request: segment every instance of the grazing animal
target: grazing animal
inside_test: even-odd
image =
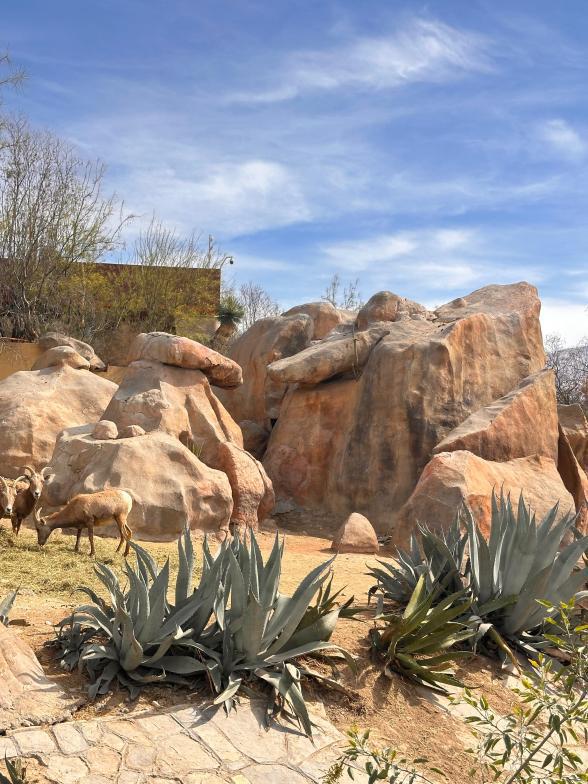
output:
[[[94,528],[106,525],[114,519],[119,529],[120,537],[117,552],[121,549],[122,545],[126,540],[124,556],[128,556],[132,532],[126,521],[133,505],[132,496],[126,491],[118,489],[107,489],[93,493],[75,495],[61,510],[45,517],[41,516],[41,508],[36,509],[34,514],[39,546],[43,546],[53,531],[57,528],[73,528],[77,529],[75,552],[79,552],[80,539],[83,529],[87,529],[90,543],[90,555],[95,555],[94,542]]]
[[[41,496],[45,482],[51,469],[47,465],[39,472],[29,466],[24,466],[23,474],[13,481],[0,477],[0,516],[5,516],[11,519],[14,534],[18,535],[23,521],[30,515]]]

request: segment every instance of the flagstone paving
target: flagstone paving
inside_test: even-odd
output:
[[[228,717],[222,709],[212,708],[203,710],[189,705],[165,712],[138,714],[123,718],[104,718],[88,721],[73,721],[44,728],[34,727],[11,730],[0,740],[0,758],[20,756],[35,759],[46,782],[53,784],[247,784],[291,784],[318,783],[338,755],[343,736],[330,722],[319,716],[311,716],[316,726],[312,742],[295,728],[272,721],[268,729],[265,723],[264,704],[244,701]],[[360,784],[367,779],[358,773],[354,780]]]

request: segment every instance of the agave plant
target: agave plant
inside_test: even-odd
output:
[[[0,600],[0,623],[4,625],[8,625],[8,617],[18,593],[18,589],[17,589],[6,596],[4,599]]]
[[[410,541],[410,550],[397,549],[397,564],[379,561],[380,567],[371,567],[368,573],[376,579],[377,583],[369,589],[368,596],[378,595],[381,599],[394,601],[404,605],[409,601],[421,575],[425,576],[427,590],[439,597],[447,596],[463,589],[461,572],[463,567],[467,534],[461,532],[461,515],[458,514],[449,530],[437,533],[422,525],[418,526],[419,539],[413,532]]]
[[[271,709],[288,708],[308,735],[312,735],[312,726],[302,693],[300,678],[304,675],[330,680],[307,667],[298,667],[293,662],[301,657],[327,650],[343,655],[353,667],[354,662],[351,656],[341,648],[329,642],[342,608],[335,606],[331,593],[330,568],[334,559],[330,559],[310,572],[290,597],[279,594],[284,543],[276,536],[272,551],[265,564],[255,536],[251,533],[249,547],[240,543],[228,551],[229,565],[224,591],[223,613],[216,612],[217,623],[222,633],[222,643],[216,651],[205,651],[218,665],[210,671],[219,694],[215,701],[230,709],[234,697],[243,683],[253,675],[272,686]],[[308,605],[326,584],[315,606]]]
[[[212,557],[206,543],[203,548],[204,566],[198,587],[192,591],[194,556],[190,535],[187,529],[178,542],[179,566],[175,587],[175,604],[168,602],[169,576],[169,559],[160,571],[156,563],[146,550],[136,544],[132,545],[136,554],[137,568],[125,563],[128,586],[124,591],[114,572],[103,564],[96,564],[95,570],[109,597],[107,602],[89,588],[80,589],[90,597],[93,603],[78,607],[74,614],[60,624],[60,642],[64,667],[75,666],[76,657],[81,668],[87,670],[93,680],[88,692],[91,697],[106,693],[115,679],[136,696],[141,686],[151,682],[185,682],[185,678],[206,671],[206,666],[194,652],[195,641],[200,639],[212,615],[226,548],[222,549],[216,558]]]
[[[471,601],[462,590],[443,598],[438,604],[434,604],[434,595],[427,591],[426,578],[423,573],[419,578],[409,601],[402,615],[386,614],[377,616],[376,625],[371,631],[371,640],[374,651],[385,660],[385,672],[389,677],[395,672],[419,684],[440,691],[445,691],[445,685],[462,686],[453,673],[448,671],[453,661],[467,653],[453,649],[455,645],[469,639],[475,634],[475,630],[461,620],[470,609]]]
[[[503,637],[524,648],[528,642],[541,645],[541,629],[549,611],[541,601],[557,605],[575,595],[588,579],[588,567],[576,569],[578,561],[588,548],[588,536],[581,537],[562,547],[563,538],[573,528],[575,516],[569,513],[556,522],[558,505],[554,506],[538,525],[521,493],[515,514],[510,498],[493,494],[490,534],[487,542],[469,510],[465,509],[469,556],[469,589],[476,612]]]
[[[6,757],[4,762],[8,773],[8,778],[0,772],[0,784],[32,784],[27,777],[26,768],[21,759],[10,760]]]

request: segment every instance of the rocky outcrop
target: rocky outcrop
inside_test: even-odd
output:
[[[588,532],[588,477],[576,458],[564,430],[560,427],[559,431],[558,452],[558,470],[566,488],[573,498],[578,516],[577,527],[584,532]]]
[[[321,301],[295,306],[281,315],[287,317],[292,315],[305,314],[311,318],[313,323],[312,340],[321,340],[329,335],[333,330],[342,325],[351,324],[355,321],[357,313],[336,308],[331,302],[325,301]]]
[[[535,287],[525,283],[487,287],[442,307],[433,314],[414,308],[408,316],[383,324],[388,332],[372,349],[358,377],[336,377],[311,385],[289,385],[263,461],[278,498],[290,498],[303,508],[321,508],[340,515],[358,511],[367,516],[378,532],[393,533],[402,507],[409,498],[436,446],[473,414],[517,389],[523,380],[541,371],[546,363],[539,321],[540,304]],[[313,363],[332,350],[330,338],[313,347]],[[365,319],[382,318],[383,311],[370,307]],[[399,310],[391,305],[384,315],[397,318]],[[385,295],[384,304],[403,299]]]
[[[314,329],[313,320],[306,314],[292,315],[261,319],[235,341],[229,349],[230,357],[243,368],[243,385],[232,391],[221,390],[218,395],[235,421],[239,423],[246,420],[252,421],[268,429],[279,414],[281,404],[286,391],[286,384],[272,381],[267,374],[267,368],[270,363],[298,353],[310,345]]]
[[[126,489],[135,500],[128,520],[133,532],[141,539],[164,541],[176,539],[186,525],[193,529],[215,532],[228,530],[233,507],[231,484],[225,473],[211,468],[201,461],[172,435],[155,431],[138,438],[98,439],[92,434],[93,426],[65,430],[59,438],[51,461],[55,474],[45,488],[45,504],[53,506],[62,506],[76,493],[89,493],[111,487]],[[114,536],[118,532],[114,525],[105,532]]]
[[[99,440],[109,440],[118,438],[118,429],[115,423],[108,420],[100,420],[94,427],[92,433],[93,437]]]
[[[298,383],[314,385],[339,375],[350,373],[358,374],[365,364],[373,349],[390,331],[385,327],[373,327],[362,332],[352,331],[348,334],[337,334],[307,348],[293,356],[273,362],[268,368],[268,377],[277,383],[290,384]]]
[[[573,404],[571,405],[558,405],[558,412],[559,422],[579,464],[588,472],[588,422],[580,404]]]
[[[24,465],[30,465],[38,469],[49,463],[58,434],[65,428],[99,421],[117,386],[111,382],[86,370],[73,368],[68,365],[59,364],[41,370],[17,372],[0,381],[0,475],[13,479],[20,474]]]
[[[140,333],[135,339],[130,349],[128,359],[129,363],[141,360],[152,360],[169,365],[185,369],[201,371],[212,385],[222,388],[232,389],[241,385],[243,380],[240,366],[229,358],[193,340],[183,337],[160,332]]]
[[[92,371],[99,372],[107,371],[106,364],[96,354],[92,346],[78,339],[56,332],[49,332],[39,338],[37,342],[41,349],[45,351],[59,347],[68,347],[72,349],[89,363],[89,367]]]
[[[534,510],[539,521],[557,502],[560,516],[574,511],[574,500],[563,484],[555,462],[549,458],[537,456],[520,458],[504,462],[487,461],[466,451],[457,451],[436,454],[426,466],[412,494],[400,513],[394,532],[394,538],[397,543],[407,543],[416,523],[422,523],[434,529],[448,529],[462,503],[466,503],[479,523],[483,533],[488,533],[491,517],[491,493],[503,491],[517,501],[521,493]]]
[[[466,450],[487,460],[502,461],[533,455],[541,455],[557,461],[558,447],[558,426],[554,378],[553,371],[548,369],[525,378],[515,390],[475,412],[443,439],[434,449],[434,453],[462,450]]]
[[[249,420],[239,422],[243,438],[243,448],[257,459],[261,461],[265,452],[269,438],[270,432],[265,428],[257,423]]]
[[[47,350],[36,360],[31,369],[34,370],[40,370],[51,367],[57,367],[68,366],[77,369],[83,369],[90,370],[90,362],[82,356],[73,348],[66,346],[59,346]]]
[[[0,733],[5,734],[7,730],[25,726],[57,723],[71,717],[72,710],[79,703],[69,695],[56,683],[48,679],[32,649],[10,628],[0,624],[0,706]]]
[[[369,325],[379,322],[394,322],[404,319],[433,319],[434,315],[422,305],[388,291],[382,291],[372,296],[360,310],[357,316],[356,326],[358,330],[365,330]]]
[[[358,553],[373,554],[379,552],[379,545],[376,533],[369,520],[361,514],[353,513],[347,519],[339,529],[334,538],[332,544],[331,549],[341,553]]]

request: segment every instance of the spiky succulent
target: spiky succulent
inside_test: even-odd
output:
[[[8,626],[8,617],[18,593],[18,588],[16,590],[10,593],[0,601],[0,623]]]
[[[399,548],[397,552],[397,564],[381,561],[379,567],[370,567],[368,573],[378,581],[371,587],[368,594],[369,598],[376,595],[384,599],[406,604],[413,593],[420,576],[424,574],[428,591],[442,598],[463,589],[461,574],[464,563],[464,557],[467,534],[461,532],[461,514],[458,514],[448,532],[436,532],[423,525],[418,525],[418,539],[414,532],[410,540],[410,548],[407,552]]]
[[[429,688],[444,691],[446,685],[462,686],[449,669],[453,661],[465,654],[461,651],[453,650],[455,645],[471,638],[476,631],[459,619],[467,615],[471,602],[462,591],[445,597],[437,604],[433,604],[434,596],[427,590],[425,574],[419,578],[409,601],[402,615],[392,613],[377,616],[375,627],[371,631],[372,648],[385,660],[385,673],[390,676],[394,672]]]
[[[26,768],[21,759],[15,759],[11,760],[6,757],[4,761],[8,774],[8,778],[0,772],[0,784],[33,784],[27,777]]]

